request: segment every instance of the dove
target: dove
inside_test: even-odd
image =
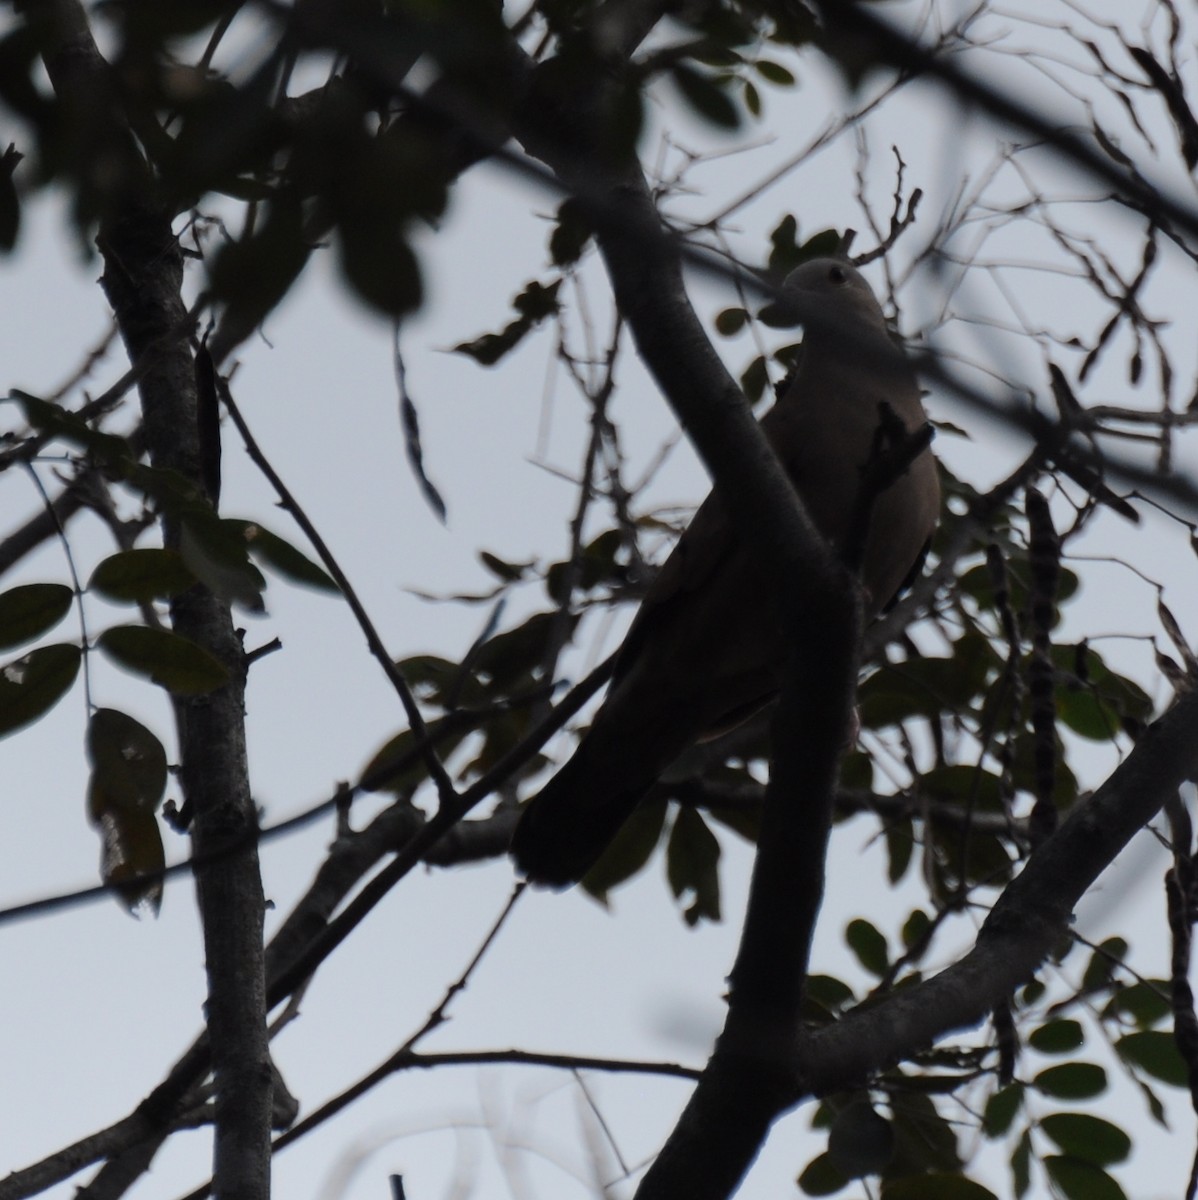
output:
[[[777,694],[787,659],[786,621],[767,572],[738,536],[716,489],[702,504],[647,591],[617,657],[608,693],[571,757],[524,808],[514,833],[511,851],[517,869],[532,883],[560,889],[579,881],[594,864],[647,793],[676,758],[694,744],[733,729],[767,705]],[[786,278],[772,307],[805,324],[799,367],[760,424],[818,531],[838,550],[853,538],[858,550],[866,620],[878,615],[919,571],[939,516],[940,496],[935,459],[926,447],[873,500],[862,542],[859,511],[864,470],[877,453],[880,424],[914,434],[927,424],[913,368],[890,336],[883,312],[863,274],[845,261],[821,257],[800,265]]]

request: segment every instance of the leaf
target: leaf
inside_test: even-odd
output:
[[[129,911],[134,914],[140,906],[147,905],[156,916],[160,906],[163,886],[161,875],[165,865],[165,856],[158,821],[153,813],[140,810],[121,810],[109,805],[93,779],[89,792],[89,808],[101,810],[103,814],[96,822],[102,840],[101,875],[104,882],[116,888]],[[137,876],[154,875],[152,879],[135,880]]]
[[[226,518],[223,523],[241,530],[250,555],[256,560],[290,582],[334,594],[340,594],[340,587],[325,570],[293,545],[256,522]]]
[[[790,70],[778,63],[770,60],[760,59],[754,63],[754,69],[767,81],[778,86],[793,86],[796,82],[794,74]]]
[[[804,985],[800,1013],[803,1020],[824,1024],[852,1006],[855,1000],[854,992],[846,983],[834,977],[821,974],[808,975]]]
[[[845,933],[845,941],[866,970],[879,977],[885,975],[890,963],[886,939],[872,924],[858,917],[848,923]]]
[[[399,317],[418,308],[423,298],[423,283],[416,255],[404,237],[402,227],[391,219],[362,224],[344,220],[340,223],[338,243],[340,267],[347,281],[362,300],[387,316]]]
[[[43,583],[20,585],[0,593],[0,650],[9,649],[40,636],[56,625],[70,609],[74,594],[71,588],[62,584]]]
[[[1028,1038],[1028,1045],[1041,1053],[1054,1054],[1069,1052],[1078,1049],[1084,1042],[1084,1032],[1079,1022],[1071,1019],[1061,1019],[1051,1021],[1033,1031]]]
[[[687,925],[694,926],[702,919],[718,922],[721,918],[718,867],[720,849],[718,841],[699,813],[692,807],[682,807],[670,832],[667,848],[667,877],[674,896],[680,899],[689,892],[694,898],[684,912]]]
[[[612,889],[638,873],[646,864],[659,843],[665,819],[667,805],[665,799],[639,805],[597,862],[583,878],[581,885],[588,894],[606,905],[607,895]]]
[[[1032,1082],[1037,1089],[1047,1095],[1060,1099],[1074,1100],[1091,1098],[1100,1094],[1107,1088],[1106,1071],[1099,1065],[1080,1062],[1073,1062],[1048,1068],[1037,1074]]]
[[[515,582],[521,580],[533,563],[510,563],[488,551],[483,550],[478,552],[478,556],[483,565],[498,578],[505,582]]]
[[[1082,1159],[1066,1156],[1044,1156],[1043,1164],[1051,1180],[1068,1200],[1127,1200],[1124,1191],[1114,1179],[1099,1167]]]
[[[267,584],[260,571],[249,560],[247,543],[238,522],[222,520],[207,512],[192,512],[182,520],[179,542],[179,551],[186,565],[202,583],[216,595],[229,602],[239,604],[252,612],[264,612],[262,593]]]
[[[831,1195],[843,1189],[851,1181],[837,1168],[829,1153],[823,1153],[811,1161],[798,1177],[797,1182],[799,1188],[808,1195],[820,1197]]]
[[[1189,1076],[1188,1069],[1177,1048],[1173,1034],[1163,1031],[1144,1030],[1127,1034],[1115,1041],[1115,1049],[1124,1061],[1134,1064],[1162,1082],[1181,1088],[1189,1088]]]
[[[1103,1015],[1116,1010],[1135,1021],[1140,1028],[1146,1029],[1166,1018],[1172,1011],[1169,981],[1148,979],[1115,991]]]
[[[100,635],[95,645],[122,667],[153,682],[177,695],[197,695],[211,692],[228,681],[229,675],[225,667],[207,651],[190,640],[170,631],[153,629],[143,626],[130,625],[111,628]]]
[[[879,1114],[867,1098],[860,1098],[850,1103],[837,1114],[831,1126],[828,1142],[828,1154],[838,1170],[851,1179],[880,1173],[891,1160],[894,1150],[894,1132],[890,1122]]]
[[[122,810],[141,809],[156,810],[164,794],[167,780],[167,756],[161,742],[150,730],[130,716],[117,710],[102,708],[93,713],[88,724],[86,742],[93,780],[103,788],[107,803]],[[92,814],[97,820],[101,814],[93,810]]]
[[[196,578],[177,551],[157,548],[139,548],[116,553],[101,561],[92,573],[87,588],[111,600],[122,602],[147,603],[155,599],[174,597],[196,584]]]
[[[1101,1118],[1082,1113],[1056,1113],[1045,1116],[1039,1123],[1041,1128],[1065,1154],[1103,1166],[1122,1161],[1128,1157],[1131,1149],[1131,1139],[1122,1129]]]
[[[6,735],[34,721],[50,709],[72,685],[77,674],[81,658],[80,647],[70,644],[56,644],[38,648],[0,668],[0,735]]]
[[[735,104],[713,76],[700,72],[684,63],[678,62],[673,65],[671,73],[675,83],[684,98],[696,113],[714,125],[731,130],[740,126],[740,114]]]
[[[145,903],[156,913],[161,903],[162,878],[130,883],[133,876],[160,873],[164,865],[164,851],[155,814],[165,790],[167,778],[167,756],[159,739],[147,728],[124,713],[110,709],[99,709],[90,717],[87,734],[87,750],[92,769],[88,793],[89,818],[102,834],[101,870],[104,881],[115,886],[130,911]]]
[[[1030,1187],[1030,1172],[1031,1142],[1030,1131],[1025,1128],[1010,1159],[1013,1187],[1017,1200],[1021,1200]]]
[[[748,318],[748,312],[743,307],[731,307],[723,310],[717,314],[714,324],[718,333],[728,337],[733,336],[746,326]]]
[[[990,1138],[997,1138],[1006,1134],[1023,1104],[1024,1086],[1016,1081],[999,1089],[988,1098],[983,1115],[981,1127],[984,1134]]]
[[[412,729],[405,729],[387,740],[362,770],[358,786],[367,791],[376,792],[384,791],[401,794],[412,789],[427,777],[428,771],[423,754],[417,752],[417,741]],[[440,758],[446,759],[470,733],[483,722],[482,716],[473,721],[463,720],[459,713],[451,717],[442,717],[426,722],[425,728]]]

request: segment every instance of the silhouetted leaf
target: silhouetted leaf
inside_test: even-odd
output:
[[[1176,1087],[1189,1088],[1189,1079],[1187,1067],[1179,1052],[1173,1034],[1163,1031],[1145,1030],[1127,1034],[1115,1041],[1115,1049],[1125,1061],[1136,1065],[1158,1080]]]
[[[883,1179],[880,1192],[881,1200],[999,1200],[994,1192],[973,1180],[962,1175],[946,1174],[928,1174],[895,1179]]]
[[[679,61],[673,65],[671,74],[680,92],[697,114],[713,124],[726,129],[736,129],[740,123],[740,113],[735,104],[724,89],[713,77]]]
[[[77,674],[81,658],[80,647],[70,644],[57,644],[35,649],[27,654],[0,667],[0,735],[6,735],[34,721],[50,709],[72,685]]]
[[[680,899],[689,893],[693,899],[683,912],[687,924],[693,926],[703,919],[717,921],[721,920],[718,868],[720,853],[719,843],[699,813],[694,808],[684,807],[679,810],[670,833],[667,848],[667,874],[669,883],[675,897]]]
[[[889,967],[889,956],[885,937],[870,923],[859,917],[848,922],[845,933],[846,942],[866,970],[880,977],[884,975]]]
[[[1072,1100],[1092,1098],[1102,1093],[1107,1087],[1106,1071],[1099,1065],[1080,1062],[1072,1062],[1048,1068],[1038,1073],[1032,1081],[1034,1086],[1044,1094],[1060,1099]]]
[[[340,594],[340,587],[324,569],[293,545],[256,522],[226,518],[223,523],[234,529],[240,529],[249,553],[256,560],[291,582],[335,594]]]
[[[665,800],[640,804],[600,858],[580,883],[586,892],[605,904],[608,892],[637,873],[645,866],[660,840],[667,807]]]
[[[1011,1083],[1001,1088],[989,1097],[984,1110],[981,1128],[987,1137],[996,1138],[1006,1134],[1023,1104],[1024,1092],[1023,1084]]]
[[[139,626],[119,626],[105,631],[96,641],[96,646],[121,666],[178,695],[195,695],[209,693],[228,681],[228,672],[220,662],[200,646],[176,633]]]
[[[1124,1191],[1110,1175],[1099,1167],[1082,1159],[1069,1156],[1044,1156],[1043,1164],[1051,1180],[1067,1200],[1127,1200]]]
[[[1039,1123],[1040,1127],[1065,1154],[1103,1166],[1122,1161],[1127,1158],[1131,1150],[1131,1140],[1124,1131],[1106,1120],[1088,1114],[1074,1113],[1055,1113],[1044,1116]]]
[[[0,593],[0,650],[6,650],[38,637],[56,625],[70,609],[74,594],[71,588],[65,585],[44,583],[20,585]]]
[[[1069,1052],[1078,1049],[1084,1042],[1084,1032],[1079,1022],[1071,1019],[1055,1019],[1032,1031],[1028,1038],[1029,1047],[1042,1053],[1053,1054]]]
[[[266,581],[259,569],[249,560],[248,545],[241,523],[219,519],[207,512],[193,512],[182,521],[179,540],[179,551],[188,569],[213,593],[231,603],[237,603],[252,612],[261,612],[265,609],[261,593],[266,588]]]
[[[879,1114],[866,1097],[852,1102],[837,1113],[830,1130],[828,1142],[828,1153],[835,1166],[847,1177],[856,1178],[880,1173],[890,1161],[894,1150],[894,1132],[889,1121]]]
[[[797,1178],[798,1187],[807,1195],[820,1197],[834,1194],[847,1186],[851,1180],[835,1164],[830,1154],[825,1152],[813,1159]]]
[[[157,548],[136,548],[114,554],[98,563],[86,588],[114,601],[141,603],[173,597],[194,586],[197,580],[177,551]]]

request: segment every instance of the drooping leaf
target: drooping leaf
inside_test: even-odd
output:
[[[164,853],[156,813],[164,792],[167,778],[166,752],[157,737],[140,722],[117,710],[99,709],[90,717],[87,734],[87,750],[92,769],[88,793],[89,818],[102,835],[102,876],[105,882],[114,885],[130,912],[147,903],[156,914],[161,901],[162,881],[161,877],[133,882],[135,876],[160,873],[164,865]]]
[[[1105,1012],[1116,1011],[1134,1020],[1140,1028],[1147,1029],[1163,1020],[1172,1012],[1169,981],[1148,979],[1140,981],[1114,992]]]
[[[167,759],[165,749],[157,736],[135,719],[117,710],[102,707],[93,713],[88,723],[86,743],[93,779],[103,790],[107,803],[121,809],[143,809],[154,812],[161,801],[167,783]],[[101,814],[93,809],[92,816],[98,818]]]
[[[0,667],[0,735],[6,735],[34,721],[50,709],[73,684],[81,661],[80,647],[69,644],[56,644],[35,649],[27,654]]]
[[[663,800],[640,804],[601,857],[582,880],[581,885],[586,892],[604,904],[610,891],[643,869],[659,843],[665,819],[667,803]]]
[[[670,833],[667,849],[667,874],[669,883],[675,897],[680,899],[689,894],[693,899],[683,912],[687,925],[695,926],[701,919],[716,921],[721,920],[718,867],[720,852],[719,843],[697,810],[684,806],[679,812]]]
[[[196,583],[196,578],[177,551],[159,548],[137,548],[112,554],[97,565],[86,588],[114,601],[146,603],[156,599],[166,599],[182,593]]]
[[[816,973],[808,976],[804,984],[800,1014],[803,1020],[819,1024],[826,1023],[838,1016],[855,1002],[855,994],[849,985],[834,977]]]
[[[226,519],[223,523],[241,530],[250,555],[260,563],[291,582],[335,594],[340,594],[340,587],[324,569],[292,544],[253,521]]]
[[[0,650],[6,650],[40,636],[56,625],[70,609],[73,597],[73,590],[67,585],[45,583],[20,585],[0,593]]]
[[[119,665],[178,695],[207,694],[228,681],[227,669],[206,650],[190,640],[170,631],[153,629],[143,626],[130,625],[111,628],[100,635],[95,645]]]

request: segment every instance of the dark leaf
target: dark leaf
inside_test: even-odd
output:
[[[849,922],[845,932],[846,943],[853,951],[862,965],[869,972],[880,977],[888,970],[890,961],[885,937],[870,923],[858,917]]]
[[[673,895],[680,899],[688,894],[693,898],[684,913],[687,924],[693,926],[703,919],[717,921],[721,920],[718,868],[720,853],[719,843],[699,813],[693,808],[685,807],[680,809],[671,830],[667,847],[667,876]]]
[[[1041,1128],[1065,1154],[1103,1166],[1123,1161],[1130,1154],[1131,1140],[1123,1130],[1104,1119],[1082,1113],[1055,1113],[1044,1116],[1039,1123]]]
[[[119,626],[102,632],[95,645],[122,667],[155,683],[178,695],[208,694],[228,681],[228,672],[221,663],[199,645],[173,632],[140,626]]]
[[[1052,1054],[1070,1052],[1080,1047],[1084,1042],[1084,1032],[1079,1022],[1071,1019],[1056,1019],[1032,1031],[1028,1038],[1028,1045],[1041,1053]]]
[[[605,904],[608,892],[636,874],[645,866],[660,840],[667,808],[666,802],[662,800],[640,804],[604,853],[583,879],[581,885],[588,894]]]
[[[770,60],[760,59],[753,64],[756,71],[769,82],[778,86],[793,86],[796,81],[794,75],[789,69],[778,63]]]
[[[338,242],[341,268],[349,284],[367,304],[388,316],[399,317],[418,308],[423,298],[423,284],[416,256],[399,229],[387,224],[361,226],[352,222],[342,222]]]
[[[224,523],[235,529],[240,529],[250,555],[288,581],[334,594],[340,594],[340,587],[323,568],[290,543],[255,522],[227,518]]]
[[[743,307],[734,307],[723,310],[717,315],[714,322],[717,332],[724,336],[733,336],[746,326],[748,318],[748,312]]]
[[[828,1142],[828,1154],[839,1171],[852,1179],[880,1173],[891,1160],[894,1150],[894,1132],[889,1121],[879,1114],[867,1099],[861,1098],[849,1104],[836,1115],[830,1130]]]
[[[211,513],[197,511],[188,515],[180,526],[179,551],[188,569],[213,593],[231,603],[238,603],[253,613],[265,610],[261,592],[266,588],[265,578],[249,559],[247,542],[243,530],[244,523],[221,520]]]
[[[81,652],[77,645],[57,644],[38,648],[0,668],[0,735],[6,735],[34,721],[50,709],[73,684],[80,664]]]
[[[47,583],[20,585],[0,593],[0,649],[9,649],[40,636],[56,625],[70,609],[74,593],[67,585]]]
[[[1099,1167],[1082,1159],[1066,1156],[1044,1156],[1043,1164],[1051,1180],[1067,1200],[1127,1200],[1124,1191],[1113,1178]]]
[[[818,1023],[826,1023],[851,1006],[855,1000],[854,992],[846,983],[834,977],[820,974],[814,974],[807,977],[804,986],[801,1013],[802,1019]]]
[[[130,716],[117,710],[102,708],[93,713],[88,724],[86,743],[94,783],[102,789],[107,809],[92,809],[92,818],[98,821],[110,809],[156,811],[164,793],[167,779],[167,756],[161,742],[150,730]]]
[[[835,1164],[829,1153],[823,1153],[812,1160],[799,1176],[797,1180],[798,1187],[807,1195],[820,1197],[834,1194],[848,1185],[850,1180]]]
[[[1131,1018],[1140,1028],[1147,1029],[1165,1019],[1172,1011],[1169,982],[1165,980],[1144,980],[1114,992],[1106,1010],[1107,1014],[1114,1010]]]
[[[740,123],[740,114],[735,104],[721,85],[710,75],[703,73],[679,61],[672,66],[672,76],[680,92],[696,113],[714,125],[727,129],[736,129]]]
[[[418,412],[406,384],[406,372],[399,346],[399,330],[397,325],[395,332],[396,341],[394,362],[400,399],[400,413],[406,453],[409,463],[427,502],[444,525],[447,518],[447,508],[442,496],[427,474],[425,467]]]
[[[988,1098],[984,1111],[981,1128],[986,1137],[997,1138],[1006,1134],[1023,1104],[1024,1092],[1023,1084],[1011,1083],[999,1089]]]
[[[1080,1062],[1073,1062],[1048,1068],[1038,1073],[1032,1082],[1039,1091],[1054,1098],[1068,1100],[1087,1099],[1101,1094],[1107,1087],[1106,1071],[1099,1065]]]
[[[160,906],[163,886],[162,877],[139,880],[135,877],[146,875],[158,875],[164,868],[165,858],[158,821],[154,813],[142,810],[123,810],[109,803],[93,777],[89,790],[89,807],[104,814],[95,821],[102,840],[101,875],[104,883],[114,886],[129,911],[134,913],[146,904],[156,916]]]
[[[1189,1079],[1187,1067],[1179,1052],[1173,1034],[1163,1031],[1145,1030],[1127,1034],[1116,1041],[1115,1048],[1122,1059],[1139,1067],[1158,1080],[1176,1087],[1189,1088]]]
[[[1011,1165],[1013,1188],[1017,1200],[1021,1200],[1027,1193],[1030,1186],[1030,1172],[1031,1144],[1030,1131],[1025,1128],[1010,1159]]]
[[[156,599],[165,599],[180,594],[196,584],[196,577],[187,567],[181,555],[174,550],[155,548],[136,548],[114,554],[98,563],[86,587],[112,601],[146,603]]]

